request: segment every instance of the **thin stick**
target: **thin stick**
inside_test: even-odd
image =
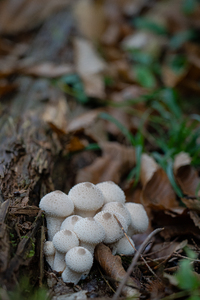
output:
[[[156,229],[148,235],[148,236],[141,245],[139,249],[133,259],[130,266],[129,267],[126,274],[120,284],[117,290],[112,299],[115,300],[117,300],[121,293],[123,287],[126,283],[136,264],[141,254],[146,246],[149,242],[151,238],[159,232],[163,230],[165,228],[160,228]]]
[[[148,264],[146,260],[145,259],[141,253],[140,256],[143,261],[151,273],[157,278],[158,278],[159,281],[161,281],[160,279],[156,274],[151,268]],[[114,215],[114,216],[122,230],[125,236],[128,240],[129,242],[136,252],[137,252],[137,250],[132,244],[124,229],[121,224],[117,217]]]

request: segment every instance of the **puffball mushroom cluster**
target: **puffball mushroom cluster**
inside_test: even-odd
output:
[[[47,194],[41,199],[39,206],[45,213],[47,226],[48,238],[44,245],[44,252],[46,259],[54,271],[62,272],[62,278],[64,282],[77,284],[83,275],[87,275],[93,264],[93,259],[94,249],[96,245],[102,242],[109,246],[114,254],[132,255],[134,252],[134,243],[131,237],[133,234],[142,233],[147,230],[149,221],[145,210],[142,205],[137,203],[127,202],[123,191],[118,185],[111,181],[107,181],[95,185],[89,182],[80,183],[71,188],[68,195],[60,191],[54,191]],[[124,235],[123,229],[128,235],[128,239]]]

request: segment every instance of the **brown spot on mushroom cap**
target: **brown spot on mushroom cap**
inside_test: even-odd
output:
[[[63,192],[59,190],[55,190],[54,193],[57,194],[62,194]]]
[[[74,215],[73,217],[72,215],[71,222],[73,224],[75,224],[78,220],[79,219],[78,216]]]
[[[83,184],[88,188],[92,188],[92,184],[90,182],[87,182]]]
[[[61,230],[55,234],[53,238],[53,244],[57,251],[62,252],[60,253],[65,253],[70,250],[70,249],[75,247],[79,245],[79,241],[77,236],[76,235],[73,231],[65,230]]]
[[[71,230],[73,231],[75,223],[76,224],[81,218],[82,220],[82,217],[78,215],[72,215],[70,216],[69,216],[63,221],[61,225],[60,230],[65,230],[63,229]]]
[[[93,262],[93,257],[91,253],[86,249],[82,247],[78,246],[73,248],[68,251],[65,257],[65,261],[68,268],[76,272],[81,273],[88,271],[91,269]]]
[[[70,236],[72,235],[72,232],[69,230],[65,230],[64,233],[65,235]]]
[[[95,221],[93,217],[87,217],[87,220],[93,222]]]
[[[85,249],[81,248],[79,248],[77,252],[79,255],[85,255],[86,252]]]
[[[107,212],[103,214],[103,219],[107,220],[111,218],[112,217],[111,213]]]
[[[109,212],[114,213],[118,213],[122,215],[125,219],[127,223],[128,227],[130,225],[131,221],[131,217],[129,212],[125,205],[121,203],[117,202],[110,202],[106,203],[102,208],[101,211]]]
[[[122,226],[124,230],[126,232],[127,232],[128,226],[125,219],[121,214],[117,213],[116,213],[101,211],[94,216],[94,219],[100,223],[104,228],[105,232],[105,237],[103,241],[103,242],[108,243],[112,243],[118,240],[123,237],[124,234],[121,228],[121,227]],[[120,226],[118,222],[119,221],[121,225],[121,226]]]

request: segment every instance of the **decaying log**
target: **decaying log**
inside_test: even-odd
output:
[[[3,285],[10,289],[14,287],[20,276],[25,275],[24,268],[24,264],[29,268],[31,263],[34,265],[34,282],[39,282],[40,272],[40,241],[41,213],[38,207],[39,202],[42,196],[50,191],[54,190],[52,175],[55,168],[55,162],[59,157],[62,147],[59,138],[50,127],[44,116],[47,111],[54,111],[55,113],[59,110],[60,100],[66,102],[62,92],[52,84],[50,80],[44,79],[36,79],[29,76],[18,75],[16,82],[18,90],[9,100],[8,104],[2,106],[0,121],[0,203],[2,203],[0,210],[0,286]],[[33,40],[30,44],[30,48],[27,52],[27,58],[24,58],[24,66],[37,61],[42,64],[47,58],[59,63],[68,59],[71,52],[67,50],[69,39],[69,34],[73,25],[73,21],[69,10],[64,10],[52,16],[38,32]],[[35,244],[35,256],[26,259],[27,255],[33,241]],[[60,33],[55,40],[55,30]],[[44,40],[44,34],[46,38],[45,43],[41,44]],[[66,116],[63,114],[61,117],[65,120]],[[66,176],[62,176],[63,183]],[[5,217],[7,212],[7,220]]]

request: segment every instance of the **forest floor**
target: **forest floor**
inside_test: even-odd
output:
[[[95,184],[104,181],[113,181],[124,190],[127,202],[143,203],[149,218],[149,227],[146,233],[132,236],[137,250],[155,229],[159,229],[146,244],[131,273],[140,295],[140,299],[200,299],[200,99],[200,5],[198,0],[155,1],[143,0],[98,0],[72,1],[2,0],[0,4],[0,236],[0,298],[4,300],[21,299],[65,299],[110,298],[114,296],[119,284],[116,279],[120,277],[121,267],[127,272],[133,257],[122,255],[120,264],[114,277],[112,273],[114,255],[108,255],[108,259],[101,264],[101,258],[105,253],[98,253],[90,274],[77,285],[63,283],[59,274],[50,270],[43,257],[43,245],[46,235],[46,224],[38,202],[45,194],[54,190],[60,190],[66,193],[77,183],[88,182]]]

